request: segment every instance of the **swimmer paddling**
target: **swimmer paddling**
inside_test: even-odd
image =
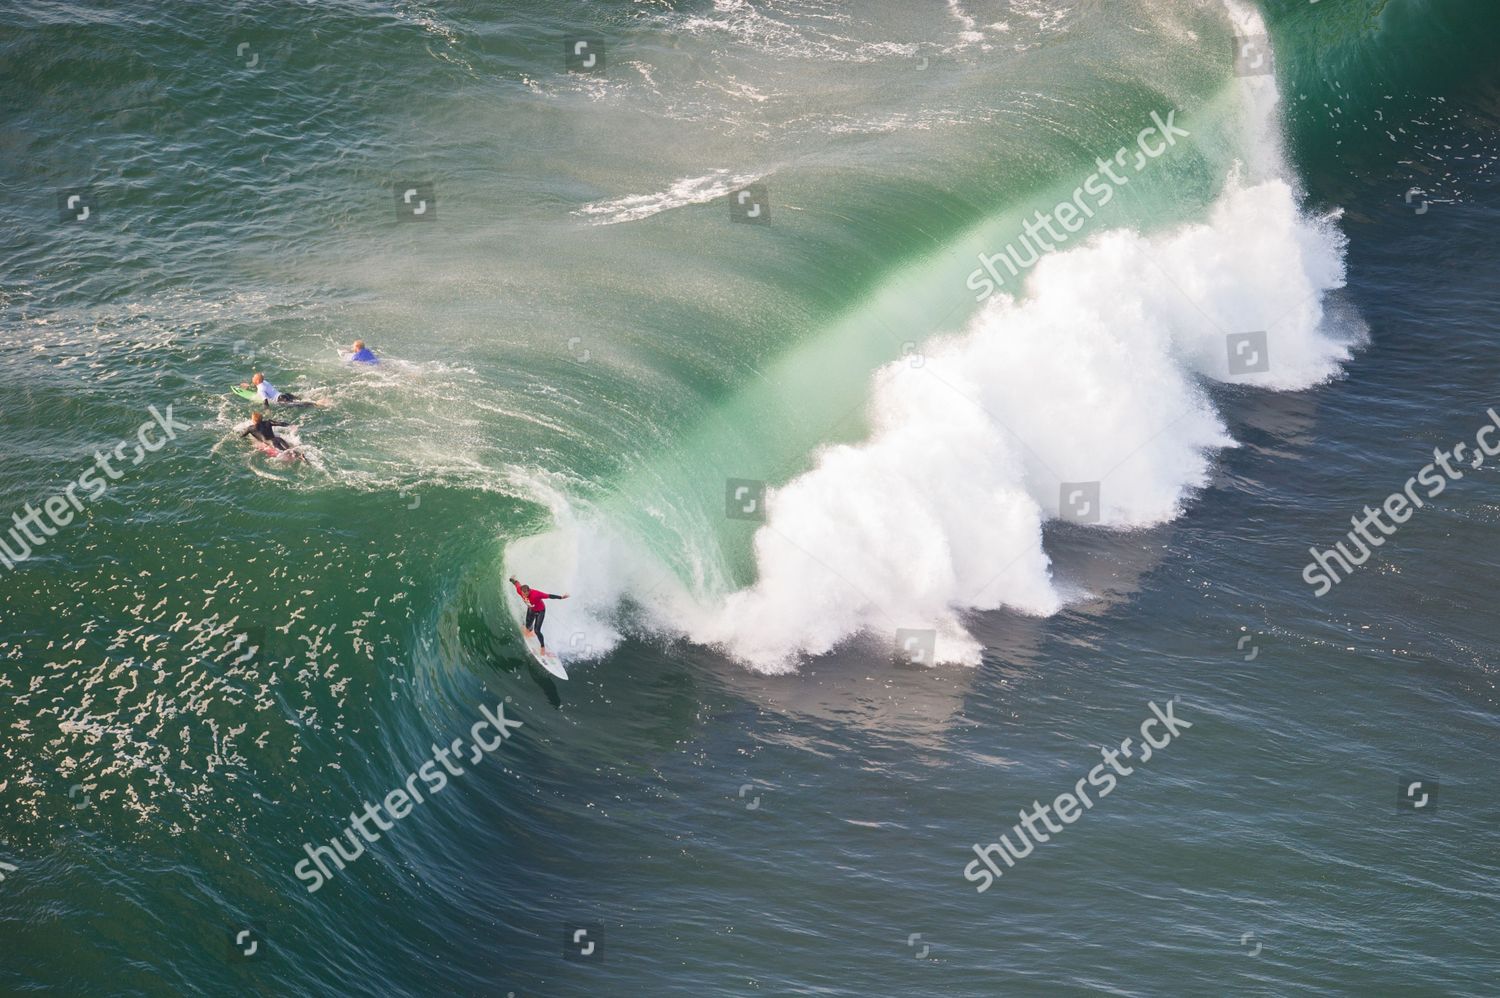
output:
[[[242,391],[248,391],[251,398],[261,400],[263,405],[268,406],[272,404],[295,406],[320,406],[324,403],[301,398],[288,392],[281,392],[260,373],[256,372],[249,383],[241,383],[239,387]]]
[[[274,421],[264,417],[260,410],[252,413],[250,426],[240,433],[241,437],[250,436],[283,452],[291,450],[293,446],[275,432],[276,428],[287,427],[291,425],[283,422]]]
[[[374,365],[380,363],[379,359],[372,350],[368,348],[362,340],[356,340],[353,344],[351,353],[348,358],[349,362]]]

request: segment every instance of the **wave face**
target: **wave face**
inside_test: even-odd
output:
[[[764,518],[737,573],[732,539],[714,527],[712,512],[661,494],[661,480],[625,489],[633,505],[674,509],[675,527],[610,512],[567,511],[567,525],[549,537],[512,545],[509,563],[525,568],[592,563],[577,579],[593,619],[581,633],[588,648],[604,651],[617,636],[621,602],[650,591],[637,621],[647,628],[718,647],[760,671],[783,671],[864,631],[889,636],[902,627],[935,630],[937,660],[978,664],[980,647],[962,624],[966,612],[1007,608],[1027,614],[1052,614],[1080,594],[1053,576],[1043,534],[1050,520],[1077,519],[1066,495],[1098,507],[1077,512],[1100,530],[1131,530],[1171,521],[1206,481],[1215,450],[1233,445],[1206,386],[1228,382],[1276,392],[1302,390],[1335,376],[1363,334],[1358,321],[1329,303],[1344,282],[1343,247],[1335,212],[1310,210],[1282,153],[1277,91],[1269,75],[1220,79],[1181,116],[1190,138],[1158,164],[1137,159],[1117,192],[1132,199],[1128,210],[1071,245],[1013,253],[1041,259],[1025,273],[998,271],[1012,292],[994,295],[950,333],[930,321],[964,307],[962,278],[932,257],[972,261],[1020,241],[1027,207],[1049,203],[1035,190],[880,281],[867,297],[919,286],[929,296],[923,307],[896,319],[864,301],[831,323],[826,339],[839,345],[846,325],[901,327],[902,355],[871,372],[859,405],[868,431],[861,439],[815,446],[807,469],[769,485]],[[1236,5],[1223,8],[1218,40],[1268,33],[1256,12]],[[1233,346],[1245,337],[1262,360],[1242,370]],[[1182,198],[1182,175],[1208,196]],[[823,361],[849,367],[834,344]],[[781,401],[795,411],[803,401],[784,389]],[[1135,130],[1121,129],[1119,146],[1130,146]],[[737,405],[764,413],[771,402]]]

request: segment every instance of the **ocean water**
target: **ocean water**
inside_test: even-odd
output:
[[[1057,0],[178,4],[26,2],[0,6],[0,393],[0,876],[0,994],[619,995],[1494,995],[1500,963],[1500,806],[1494,797],[1500,512],[1481,428],[1499,420],[1499,10],[1488,0]],[[235,436],[250,408],[226,390],[254,371],[328,406],[293,412],[305,461],[271,461]],[[557,593],[545,630],[572,677],[555,682],[525,653],[510,574]],[[1349,521],[1399,493],[1408,518],[1361,547]],[[1321,588],[1307,564],[1337,544],[1369,559]],[[338,356],[358,337],[386,359],[356,371]],[[347,833],[367,801],[396,816]]]

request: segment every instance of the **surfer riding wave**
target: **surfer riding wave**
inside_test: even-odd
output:
[[[568,594],[549,594],[520,583],[515,577],[510,577],[510,581],[527,606],[524,628],[524,632],[527,637],[535,635],[542,654],[546,654],[545,640],[542,633],[542,627],[546,612],[545,599],[568,599]]]

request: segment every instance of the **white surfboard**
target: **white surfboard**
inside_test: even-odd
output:
[[[557,678],[565,680],[569,678],[561,660],[555,653],[549,651],[544,654],[534,638],[523,638],[525,644],[532,657],[538,661],[546,671]]]

